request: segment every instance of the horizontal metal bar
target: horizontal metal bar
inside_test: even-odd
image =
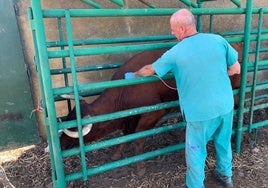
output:
[[[251,34],[250,39],[250,41],[257,41],[259,37],[260,41],[267,40],[268,38],[267,33],[266,35],[264,34],[259,36],[256,35],[252,36]]]
[[[268,68],[268,60],[261,60],[259,61],[258,62],[258,67],[259,65],[258,70],[267,70]],[[249,71],[253,71],[254,67],[254,62],[249,62],[247,66],[248,66],[248,69]]]
[[[256,90],[259,90],[268,89],[268,83],[266,82],[263,83],[259,84],[261,83],[257,83]]]
[[[76,72],[81,72],[92,71],[103,70],[119,68],[123,63],[121,62],[117,63],[102,64],[87,66],[76,67]],[[69,68],[63,68],[61,69],[52,69],[51,72],[52,75],[62,74],[67,73],[71,73],[71,69]]]
[[[179,9],[176,8],[162,8],[158,9],[104,9],[106,10],[98,9],[69,9],[71,17],[112,17],[133,16],[169,16]],[[43,17],[46,18],[64,17],[65,13],[65,9],[50,9],[48,10],[43,10]]]
[[[103,54],[108,54],[121,52],[128,53],[126,52],[143,51],[148,50],[161,49],[170,48],[176,44],[177,44],[177,41],[173,42],[164,42],[160,43],[142,44],[138,44],[111,46],[90,47],[84,48],[80,48],[74,49],[75,56],[98,55]],[[48,54],[49,58],[55,58],[68,57],[69,55],[69,50],[65,49],[66,50],[54,50],[48,51]],[[243,41],[243,37],[226,37],[227,42],[241,42]],[[265,35],[260,37],[261,40],[266,40],[268,39],[268,35]],[[257,39],[257,36],[251,36],[249,40],[254,41]]]
[[[266,126],[268,125],[268,120],[265,120],[263,121],[251,124],[251,129],[255,129]],[[242,129],[243,131],[247,131],[248,130],[248,126],[243,126]]]
[[[255,103],[258,104],[263,103],[265,101],[268,103],[268,94],[265,94],[261,95],[256,95],[255,99],[254,100]],[[265,105],[267,105],[268,107],[268,104]],[[263,105],[262,106],[263,108]]]
[[[105,44],[124,43],[144,42],[154,41],[171,40],[175,39],[174,35],[155,35],[153,36],[149,36],[131,37],[127,37],[109,38],[100,38],[86,39],[74,40],[73,42],[75,46],[82,45],[86,45]],[[51,42],[47,42],[47,47],[51,47],[68,46],[68,45],[67,41],[49,41]]]
[[[109,147],[123,143],[129,142],[138,139],[146,137],[151,136],[158,134],[160,134],[174,130],[185,127],[185,122],[181,122],[179,123],[178,123],[170,125],[162,125],[162,126],[139,132],[114,138],[90,144],[85,146],[85,151],[89,152],[92,151],[98,150],[107,147]],[[62,153],[64,158],[74,155],[77,155],[79,152],[79,148],[75,148],[75,149],[66,150]]]
[[[153,76],[150,76],[146,77],[139,77],[132,79],[124,80],[126,79],[118,80],[113,80],[101,82],[93,83],[78,85],[79,93],[95,93],[96,90],[98,93],[104,89],[112,88],[115,87],[119,87],[128,85],[132,85],[146,83],[148,82],[159,81],[159,79]],[[67,87],[55,88],[53,90],[54,96],[59,96],[65,94],[69,94],[73,93],[73,87],[69,86],[65,86]],[[267,84],[265,83],[259,82],[257,85],[257,89],[262,89],[266,87],[268,86],[262,86],[263,84]],[[173,75],[172,74],[168,74],[163,77],[164,80],[172,79],[173,77]],[[246,92],[250,92],[250,85],[248,85],[247,88]]]
[[[112,17],[133,16],[169,16],[178,10],[178,8],[158,8],[156,9],[105,9],[105,12],[101,9],[69,9],[71,18],[72,17]],[[200,8],[195,8],[190,10],[194,13],[193,14],[203,15],[236,14],[245,14],[247,9],[243,8],[206,8],[198,9]],[[65,13],[65,9],[46,9],[48,10],[43,10],[43,17],[45,18],[49,18],[64,17]],[[255,8],[254,10],[253,8],[253,13],[259,13],[259,9]],[[263,10],[265,11],[263,12],[268,12],[268,8]]]
[[[254,105],[253,108],[254,112],[256,110],[263,109],[268,107],[268,103],[264,103],[262,104]],[[251,110],[250,107],[246,107],[244,108],[243,108],[242,112],[245,113],[250,111]]]
[[[105,9],[105,11],[101,9],[69,9],[71,18],[72,17],[112,17],[133,16],[169,16],[178,10],[178,8],[158,8],[156,9]],[[194,13],[193,14],[202,15],[206,15],[237,14],[245,14],[246,12],[246,8],[206,8],[198,9],[200,8],[195,8],[190,10]],[[65,9],[46,9],[48,10],[43,10],[43,17],[46,18],[51,18],[64,17],[65,15]],[[252,11],[253,14],[259,14],[259,8],[253,8]],[[268,8],[263,8],[263,13],[268,13]]]
[[[97,47],[85,48],[81,49],[81,48],[74,49],[74,55],[77,56],[96,55],[110,54],[117,53],[124,53],[138,51],[151,50],[156,49],[160,49],[169,48],[178,43],[176,42],[168,42],[164,43],[156,43],[137,45],[132,45],[112,46],[107,46]],[[68,57],[69,55],[69,50],[55,50],[51,51],[48,51],[48,54],[49,58],[55,58]]]
[[[115,119],[131,116],[133,116],[139,114],[146,113],[163,109],[165,109],[179,106],[179,102],[177,101],[173,101],[169,102],[161,103],[154,105],[146,106],[135,108],[130,109],[101,115],[93,116],[92,117],[83,119],[82,122],[83,125],[88,124],[102,122]],[[68,121],[60,123],[59,124],[58,128],[59,130],[62,129],[76,127],[76,121],[74,120],[70,121]]]
[[[267,89],[268,85],[267,81],[260,81],[262,82],[258,82],[256,85],[256,91],[263,90],[263,89]],[[246,88],[245,89],[246,94],[247,92],[251,92],[252,84],[247,84]]]
[[[174,145],[165,147],[165,148],[160,149],[145,153],[140,155],[134,156],[124,159],[119,160],[95,167],[87,169],[87,175],[90,176],[107,171],[116,168],[128,165],[134,163],[144,160],[145,160],[159,156],[169,153],[181,150],[185,147],[185,143],[182,143]],[[80,172],[76,173],[73,173],[66,175],[66,181],[72,181],[76,179],[79,179],[83,177],[83,174]],[[262,127],[268,125],[268,120],[252,124],[252,129]],[[243,132],[247,131],[247,127],[242,127]],[[234,135],[234,130],[233,133]]]
[[[242,42],[244,41],[244,37],[243,36],[237,37],[229,37],[225,36],[225,39],[229,42],[233,43],[234,42]],[[251,35],[249,39],[251,40],[249,41],[256,41],[259,36],[260,40],[267,40],[268,38],[268,36],[264,34],[260,36],[252,35]]]
[[[227,31],[221,32],[218,34],[223,35],[244,35],[244,31],[243,30],[241,31]],[[258,30],[254,29],[252,29],[251,32],[251,34],[258,34]],[[263,28],[262,31],[262,35],[265,35],[263,34],[268,32],[268,29],[267,28]]]
[[[159,41],[166,40],[175,40],[175,39],[174,35],[153,35],[155,36],[150,36],[132,37],[128,37],[108,38],[100,38],[86,39],[74,40],[74,46],[87,45],[106,44],[130,43],[139,42]],[[230,32],[224,32],[218,33],[223,36],[227,36],[226,38],[232,42],[242,42],[243,40],[243,31],[234,31]],[[68,46],[68,45],[67,41],[51,41],[47,42],[47,48],[53,47]],[[268,29],[264,29],[262,32],[263,37],[262,39],[264,40],[268,38],[265,38],[265,33],[268,33]],[[235,37],[232,35],[238,35],[242,35],[239,37]],[[256,32],[252,32],[252,34],[257,34]],[[227,37],[230,36],[231,34],[232,36],[232,37]],[[254,38],[250,39],[253,40],[253,39]]]
[[[78,86],[79,92],[79,93],[85,91],[92,91],[106,89],[115,87],[119,87],[128,85],[133,85],[138,84],[151,82],[155,81],[159,81],[159,78],[158,78],[154,76],[149,76],[147,77],[139,77],[131,79],[125,80],[126,79],[117,80],[113,80],[101,82],[85,84],[81,85]],[[69,86],[67,87],[55,88],[54,87],[53,92],[55,96],[65,94],[74,92],[71,86]],[[174,76],[170,73],[169,73],[161,78],[165,80],[174,78],[172,77]]]
[[[145,153],[140,155],[129,157],[125,159],[120,160],[104,164],[104,165],[99,166],[87,169],[87,175],[90,176],[100,173],[116,168],[124,166],[137,162],[144,160],[145,160],[159,156],[169,153],[181,150],[182,149],[185,147],[185,144],[183,143],[179,144],[173,145],[172,146],[168,146],[164,148],[155,150],[150,152]],[[81,172],[77,172],[79,173],[74,173],[66,175],[66,181],[72,181],[83,177]]]

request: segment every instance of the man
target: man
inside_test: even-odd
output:
[[[174,74],[178,90],[180,101],[180,108],[187,122],[186,129],[185,153],[187,166],[186,177],[186,185],[190,188],[199,188],[204,187],[205,172],[204,171],[207,154],[206,145],[209,140],[213,139],[216,152],[216,164],[215,173],[218,179],[224,183],[225,187],[233,187],[232,180],[232,160],[231,139],[233,116],[233,107],[234,105],[232,87],[228,76],[236,74],[240,74],[240,65],[238,61],[238,54],[225,39],[218,35],[206,33],[197,33],[195,19],[192,13],[186,9],[181,9],[173,14],[170,19],[170,24],[172,32],[180,42],[169,50],[160,58],[152,64],[145,66],[138,71],[134,73],[134,77],[141,76],[148,76],[155,73],[160,76],[165,75],[168,71]]]

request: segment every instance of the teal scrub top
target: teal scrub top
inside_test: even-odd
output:
[[[167,72],[171,72],[174,74],[178,91],[181,110],[185,117],[187,122],[202,121],[209,120],[225,114],[231,111],[234,106],[233,94],[231,85],[227,70],[229,66],[233,65],[238,60],[238,54],[234,48],[222,37],[216,34],[202,33],[198,33],[198,34],[185,38],[165,53],[156,61],[152,65],[157,75],[164,76]]]

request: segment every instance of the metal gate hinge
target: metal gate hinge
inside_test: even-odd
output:
[[[33,30],[35,30],[35,24],[33,16],[32,8],[30,6],[27,10],[28,19],[30,24],[30,28]]]
[[[16,2],[13,7],[14,9],[15,15],[18,16],[19,16],[19,8]]]

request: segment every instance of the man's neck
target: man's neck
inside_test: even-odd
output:
[[[183,39],[188,38],[197,34],[199,33],[195,30],[192,31],[187,33]]]

